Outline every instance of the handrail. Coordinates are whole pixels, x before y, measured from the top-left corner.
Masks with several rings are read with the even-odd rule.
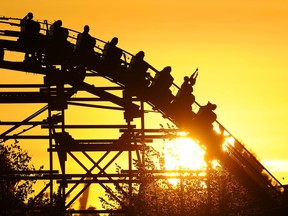
[[[234,139],[234,142],[237,142],[238,147],[236,148],[237,147],[231,146],[235,148],[244,158],[245,154],[240,152],[241,151],[243,151],[249,155],[245,155],[250,157],[251,160],[252,158],[256,166],[260,167],[262,170],[263,171],[264,171],[277,183],[279,187],[283,187],[281,183],[263,166],[255,157],[242,143],[237,139],[221,124],[217,121],[216,122],[217,124],[224,129],[227,134],[232,138]],[[262,174],[263,178],[265,177]],[[239,150],[238,148],[239,146],[240,148]]]
[[[18,18],[6,17],[2,16],[1,18],[0,16],[0,25],[1,23],[6,24],[8,24],[12,26],[16,26],[20,27],[21,26],[20,21],[23,19]],[[49,27],[53,24],[51,23],[50,23],[46,20],[43,21],[37,20],[34,21],[38,22],[40,25],[45,26],[40,28],[40,31],[42,31],[44,35],[47,35],[48,30],[49,32]],[[107,42],[101,39],[95,37],[91,37],[94,38],[96,40],[96,44],[94,48],[98,49],[102,52],[105,45]],[[122,52],[123,54],[124,62],[126,62],[127,57],[125,56],[129,55],[131,59],[133,56],[134,55],[130,53],[120,48],[119,48]],[[67,29],[69,33],[71,32],[77,34],[77,35],[81,33],[80,31],[75,30],[68,28],[64,27],[62,28]],[[77,40],[77,36],[76,36],[69,34],[68,37],[69,38],[76,41]],[[102,43],[102,45],[101,47],[97,46],[97,42],[100,43],[98,42]],[[73,45],[76,45],[76,42],[74,42]],[[5,21],[7,20],[13,20],[11,21]],[[4,21],[1,20],[6,20]],[[17,24],[16,22],[17,20]]]

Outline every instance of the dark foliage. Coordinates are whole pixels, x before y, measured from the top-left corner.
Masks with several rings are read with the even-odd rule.
[[[43,207],[47,207],[50,202],[47,194],[41,194],[38,198],[34,200],[32,196],[34,192],[33,186],[36,182],[36,179],[25,179],[25,176],[36,176],[40,174],[35,173],[36,169],[31,163],[31,157],[29,156],[27,151],[22,150],[16,139],[15,142],[11,144],[1,143],[0,146],[0,174],[0,215],[6,216],[7,215],[12,216],[17,215],[21,216],[26,213],[26,215],[37,215],[37,213],[33,213],[32,209]],[[39,171],[44,167],[40,167]]]
[[[261,206],[257,199],[251,194],[240,184],[236,177],[223,167],[219,166],[213,168],[209,164],[205,171],[206,175],[203,175],[197,171],[193,172],[178,172],[179,181],[177,185],[171,184],[163,173],[159,176],[153,172],[159,168],[163,170],[163,159],[160,154],[151,147],[147,147],[145,154],[145,163],[138,161],[134,162],[139,171],[138,179],[141,183],[130,186],[127,184],[118,184],[108,190],[105,198],[100,197],[104,209],[128,209],[131,215],[142,216],[154,216],[156,215],[167,216],[171,215],[176,216],[189,215],[206,216],[208,215],[223,216],[227,215],[232,216],[242,215],[240,216],[251,215],[262,215]],[[117,171],[121,173],[121,167],[117,165]]]
[[[13,144],[9,145],[5,145],[5,143],[0,145],[0,164],[1,162],[0,170],[1,174],[0,187],[0,201],[1,215],[7,215],[9,211],[10,215],[17,215],[17,209],[21,209],[25,207],[25,200],[27,200],[28,196],[34,192],[32,186],[35,181],[34,180],[22,181],[19,179],[21,174],[17,174],[17,172],[21,171],[35,170],[33,166],[29,166],[31,159],[27,152],[23,151],[19,146],[17,140]]]

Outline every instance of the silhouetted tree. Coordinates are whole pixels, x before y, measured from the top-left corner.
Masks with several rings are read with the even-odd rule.
[[[2,177],[0,181],[0,201],[1,215],[17,215],[17,209],[22,209],[25,205],[25,200],[27,200],[28,196],[34,192],[32,186],[35,181],[34,180],[20,181],[19,176],[20,175],[15,172],[19,171],[23,171],[34,170],[34,167],[29,165],[31,158],[27,152],[23,151],[17,143],[17,141],[10,145],[0,144],[0,164],[1,162],[0,171]]]
[[[165,175],[153,172],[159,168],[164,171],[164,163],[162,155],[151,147],[147,147],[145,153],[145,163],[138,161],[134,161],[139,171],[138,179],[141,183],[132,185],[132,188],[126,183],[115,185],[115,189],[110,187],[105,198],[100,197],[104,209],[126,209],[133,215],[140,216],[171,215],[175,216],[179,215],[195,215],[199,216],[216,215],[223,216],[227,215],[231,216],[235,215],[263,215],[258,199],[248,192],[245,187],[241,185],[237,178],[224,167],[220,166],[213,168],[207,168],[206,175],[196,172],[178,172],[179,181],[177,185],[170,183]],[[117,172],[121,173],[121,167],[117,165]]]
[[[23,150],[19,145],[17,139],[13,144],[0,143],[0,210],[0,215],[3,216],[22,216],[25,214],[31,216],[38,215],[40,214],[36,213],[40,211],[33,211],[33,208],[47,208],[51,206],[50,199],[48,194],[41,194],[37,199],[33,199],[32,195],[35,192],[32,186],[36,183],[36,179],[25,179],[24,176],[28,176],[31,171],[36,171],[35,167],[31,163],[31,158],[28,154],[28,152]],[[52,206],[55,207],[58,199],[58,194],[53,194],[54,197]],[[43,167],[40,167],[39,170],[40,171]],[[32,174],[35,176],[40,174]]]

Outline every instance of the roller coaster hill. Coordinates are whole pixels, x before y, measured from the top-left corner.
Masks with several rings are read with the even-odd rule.
[[[185,132],[205,149],[208,160],[216,159],[231,172],[248,188],[264,200],[267,208],[276,209],[280,212],[287,208],[287,196],[285,188],[226,128],[217,121],[215,112],[216,105],[208,102],[206,106],[200,106],[195,100],[192,90],[198,73],[197,69],[190,77],[186,77],[180,88],[175,84],[171,75],[171,66],[159,71],[145,61],[143,51],[133,55],[117,47],[118,38],[113,38],[109,43],[89,35],[89,27],[85,26],[84,31],[80,32],[62,27],[61,19],[52,24],[47,21],[34,21],[28,17],[24,19],[1,17],[0,22],[2,26],[0,32],[0,67],[4,69],[32,73],[43,76],[43,84],[1,84],[0,103],[5,104],[26,103],[35,104],[39,103],[46,104],[44,108],[20,122],[5,122],[1,121],[1,125],[12,125],[12,127],[0,135],[2,141],[15,138],[10,132],[24,125],[40,126],[49,132],[48,137],[26,136],[27,139],[49,139],[50,170],[43,174],[50,183],[47,187],[53,188],[55,181],[59,184],[64,198],[63,211],[67,212],[70,206],[79,194],[71,202],[67,202],[70,191],[66,191],[67,184],[96,183],[104,187],[104,183],[117,183],[119,176],[109,175],[104,167],[96,174],[92,174],[91,170],[86,169],[87,173],[76,180],[76,176],[66,173],[67,155],[74,151],[92,151],[109,153],[113,151],[120,152],[127,151],[129,156],[128,182],[133,182],[136,177],[130,173],[137,173],[132,167],[132,152],[138,152],[151,139],[157,138],[162,129],[156,130],[145,129],[144,123],[146,112],[144,105],[148,105],[154,112],[158,112],[180,130]],[[93,140],[87,141],[74,139],[66,129],[72,126],[65,123],[64,113],[68,110],[68,106],[76,104],[75,94],[83,90],[96,97],[95,101],[109,101],[123,112],[126,125],[95,125],[90,127],[96,127],[118,128],[122,135],[117,140]],[[84,80],[88,77],[102,77],[114,85],[113,87],[99,87]],[[7,52],[23,53],[23,59],[16,61],[10,61],[6,59]],[[61,169],[61,174],[53,169],[53,156],[56,152]],[[36,122],[32,119],[45,111],[49,112],[45,120]],[[141,128],[132,124],[134,119],[141,119]],[[170,89],[172,86],[178,89],[177,95],[173,95]],[[120,91],[122,95],[112,93],[114,89]],[[101,160],[94,161],[96,168]],[[24,88],[37,90],[31,91],[23,91]],[[107,167],[113,162],[115,158],[107,163]],[[20,133],[17,139],[25,138]],[[93,177],[89,182],[86,177]],[[85,127],[80,125],[73,127]]]

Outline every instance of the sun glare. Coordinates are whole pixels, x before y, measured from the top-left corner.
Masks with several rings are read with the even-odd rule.
[[[191,139],[190,138],[186,138],[182,137],[184,138],[178,138],[170,141],[165,145],[164,152],[165,166],[166,170],[199,170],[203,169],[206,165],[206,163],[204,159],[205,151],[196,143]]]
[[[168,171],[172,171],[173,172],[166,175],[169,176],[168,182],[174,186],[178,185],[180,181],[178,176],[187,176],[191,174],[199,176],[203,176],[202,177],[206,175],[207,164],[205,160],[205,150],[199,145],[191,139],[186,137],[180,137],[182,138],[177,138],[170,141],[165,145],[164,150],[165,169]],[[217,169],[221,166],[217,160],[209,161],[213,169]]]

